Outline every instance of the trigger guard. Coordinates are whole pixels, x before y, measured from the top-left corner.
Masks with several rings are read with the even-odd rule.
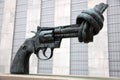
[[[39,53],[38,53],[35,55],[39,58],[37,59],[44,60],[48,60],[52,58],[53,54],[53,52],[54,48],[51,48],[51,52],[50,56],[45,59],[41,58],[39,55]],[[43,54],[44,56],[44,53]],[[46,57],[46,56],[45,55],[45,57]]]

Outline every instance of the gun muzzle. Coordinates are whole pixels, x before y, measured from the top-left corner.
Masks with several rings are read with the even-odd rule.
[[[94,9],[102,14],[107,8],[108,6],[108,4],[100,3],[100,4],[95,6]]]
[[[93,28],[94,26],[94,35],[95,35],[101,30],[103,26],[104,18],[102,14],[106,9],[108,6],[108,4],[101,3],[97,5],[92,9],[89,9],[84,11],[79,15],[78,15],[76,20],[76,24],[80,24],[79,25],[84,21],[85,21],[89,22],[92,26]]]

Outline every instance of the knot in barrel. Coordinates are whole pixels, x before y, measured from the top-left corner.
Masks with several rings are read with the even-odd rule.
[[[102,14],[98,11],[97,11],[94,9],[90,9],[85,11],[84,11],[79,15],[78,15],[76,20],[76,24],[80,24],[84,21],[88,22],[91,26],[92,27],[94,28],[93,33],[95,35],[101,30],[103,26],[104,18]]]
[[[80,27],[78,33],[78,38],[80,42],[84,42],[87,43],[93,41],[93,36],[99,33],[99,32],[102,28],[103,26],[104,18],[102,14],[108,6],[107,4],[101,3],[97,5],[92,9],[86,10],[81,12],[81,14],[77,16],[76,21],[76,25],[77,23]]]

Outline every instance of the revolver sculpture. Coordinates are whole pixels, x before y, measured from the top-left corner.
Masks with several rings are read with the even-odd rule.
[[[29,74],[29,59],[32,53],[35,53],[39,59],[45,60],[52,58],[53,54],[54,47],[55,48],[59,48],[62,38],[69,38],[78,37],[79,42],[81,42],[88,43],[93,41],[93,39],[94,35],[98,34],[101,29],[102,29],[103,25],[104,18],[102,14],[108,6],[107,4],[101,3],[97,5],[92,9],[86,10],[82,12],[81,13],[81,14],[77,16],[76,20],[76,24],[68,25],[64,26],[52,27],[37,27],[37,32],[34,32],[35,34],[36,35],[31,38],[25,40],[25,41],[18,50],[15,56],[11,66],[10,71],[13,74]],[[49,56],[48,57],[45,53],[48,47],[49,48],[51,49],[51,55]],[[43,59],[40,57],[39,56],[39,52],[41,49],[45,58]]]

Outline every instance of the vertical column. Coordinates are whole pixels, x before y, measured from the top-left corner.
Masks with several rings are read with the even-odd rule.
[[[120,0],[108,0],[109,7],[108,8],[108,17],[107,15],[108,19],[108,43],[109,57],[109,69],[110,73],[109,71],[110,77],[120,77],[120,9],[119,11],[120,7]]]
[[[93,42],[88,44],[88,60],[89,74],[91,76],[105,76],[105,77],[109,76],[109,70],[108,55],[108,42],[107,27],[107,13],[105,10],[104,15],[104,17],[105,19],[103,28],[98,35],[94,37],[94,41]],[[88,8],[91,8],[95,6],[95,5],[100,3],[101,2],[107,3],[105,2],[108,0],[89,0],[88,3]]]
[[[9,72],[10,67],[11,55],[12,50],[13,38],[14,27],[15,17],[16,4],[16,0],[5,0],[4,2],[4,6],[3,19],[1,33],[1,37],[0,52],[0,70],[3,70],[1,71],[0,72],[10,73]]]
[[[1,32],[2,26],[3,14],[4,2],[4,0],[1,0],[0,3],[0,42],[1,40]]]
[[[16,12],[15,19],[15,26],[14,31],[13,44],[12,56],[11,61],[13,60],[15,55],[16,55],[16,53],[21,45],[21,43],[22,45],[25,40],[26,25],[27,17],[27,0],[16,0],[16,10],[15,14]]]
[[[70,66],[70,39],[63,39],[61,45],[62,46],[58,49],[55,49],[54,53],[53,62],[53,74],[67,75],[69,74]],[[55,22],[55,26],[68,25],[70,24],[70,0],[55,0],[55,16],[54,20]]]
[[[40,27],[53,27],[54,25],[54,9],[55,5],[54,4],[55,0],[41,0],[41,12],[40,17],[41,15],[40,22]],[[53,59],[49,59],[51,60],[38,60],[38,73],[51,74],[52,72],[53,65],[52,62],[53,64]],[[45,53],[48,57],[50,54],[50,49],[47,49],[46,53]],[[41,49],[39,52],[40,55],[38,55],[42,58],[46,58],[43,56]]]
[[[40,26],[40,12],[41,0],[34,0],[36,1],[32,0],[28,0],[27,16],[27,20],[26,31],[26,36],[24,37],[29,38],[30,38],[34,36],[36,34],[31,33],[31,31],[37,31],[37,26]],[[37,69],[38,65],[36,64],[38,64],[38,60],[35,54],[32,54],[30,58],[30,66],[29,70],[30,68],[30,73],[37,73]]]
[[[78,38],[71,38],[70,41],[70,47],[71,45],[70,54],[70,74],[73,75],[88,75],[88,44],[82,43],[81,44],[78,40]],[[82,11],[87,9],[88,1],[86,0],[71,0],[71,24],[75,24],[76,23],[76,19],[77,17]]]

